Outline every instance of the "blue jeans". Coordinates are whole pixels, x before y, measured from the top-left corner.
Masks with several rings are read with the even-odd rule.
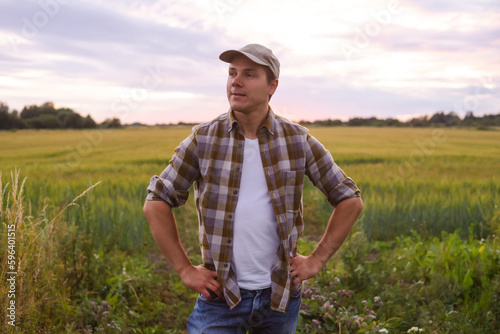
[[[240,289],[242,300],[231,312],[224,299],[214,295],[210,300],[200,294],[198,297],[194,310],[188,320],[187,329],[190,334],[209,334],[213,333],[222,334],[240,334],[249,333],[290,334],[295,333],[301,302],[301,291],[300,289],[292,295],[285,313],[274,311],[270,309],[270,304],[271,288],[259,290],[250,290]]]

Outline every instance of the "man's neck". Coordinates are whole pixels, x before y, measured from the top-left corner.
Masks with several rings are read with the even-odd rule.
[[[245,138],[252,139],[256,139],[258,136],[258,132],[263,123],[265,122],[268,116],[269,106],[267,106],[266,109],[262,109],[261,111],[257,111],[248,113],[238,112],[240,111],[233,110],[233,114],[238,123],[242,133]]]

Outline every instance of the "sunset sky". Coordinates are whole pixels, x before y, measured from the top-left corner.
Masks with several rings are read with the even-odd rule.
[[[467,109],[478,115],[500,113],[500,1],[375,0],[370,1],[234,0],[137,1],[133,0],[46,0],[36,1],[0,0],[0,101],[20,111],[24,106],[52,101],[58,107],[68,107],[85,116],[89,113],[97,122],[116,116],[124,123],[141,123],[200,122],[209,120],[228,110],[225,88],[228,66],[217,58],[226,49],[237,49],[249,43],[259,43],[270,47],[281,62],[281,75],[278,89],[270,104],[276,112],[294,121],[332,118],[346,120],[352,117],[405,118],[442,111],[455,111],[462,116]]]

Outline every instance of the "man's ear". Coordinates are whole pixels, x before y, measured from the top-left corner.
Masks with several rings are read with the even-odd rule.
[[[269,90],[269,95],[273,95],[275,92],[278,86],[279,82],[279,80],[277,79],[275,79],[271,82]]]

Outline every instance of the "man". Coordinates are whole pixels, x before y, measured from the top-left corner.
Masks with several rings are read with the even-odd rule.
[[[194,127],[191,135],[180,144],[166,169],[159,176],[152,176],[144,212],[159,248],[187,286],[200,293],[196,305],[187,325],[189,333],[256,333],[295,333],[300,305],[301,282],[315,276],[345,240],[362,208],[360,193],[354,182],[336,165],[328,151],[302,127],[274,114],[268,103],[278,86],[280,63],[269,48],[256,44],[250,44],[240,49],[223,52],[219,58],[229,64],[227,91],[230,111],[211,121]],[[323,237],[311,255],[304,256],[297,253],[297,242],[303,230],[302,209],[302,189],[305,174],[325,194],[331,205],[335,207]],[[195,200],[200,223],[199,236],[204,265],[193,266],[182,247],[171,208],[185,204],[191,184],[194,184]]]

